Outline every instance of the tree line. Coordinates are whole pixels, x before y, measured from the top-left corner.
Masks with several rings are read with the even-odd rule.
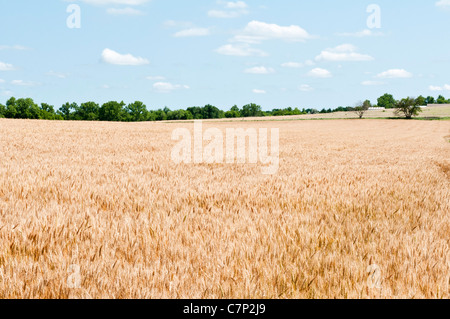
[[[206,119],[237,118],[273,116],[284,116],[310,114],[342,112],[362,112],[373,106],[382,107],[389,109],[398,108],[403,100],[397,101],[391,94],[386,94],[377,99],[378,105],[373,105],[367,100],[359,105],[318,110],[313,108],[303,109],[289,107],[282,109],[274,109],[270,111],[263,111],[260,105],[252,103],[245,105],[240,109],[236,104],[229,111],[224,111],[214,106],[209,104],[202,107],[198,106],[190,107],[185,110],[172,110],[168,107],[156,110],[148,110],[146,105],[142,102],[138,101],[128,104],[123,102],[111,101],[100,105],[94,102],[76,103],[65,103],[57,111],[53,105],[45,103],[37,104],[30,98],[17,98],[12,97],[7,101],[6,105],[0,104],[0,118],[23,119],[61,120],[82,121],[105,121],[128,122]],[[441,95],[437,98],[420,96],[414,100],[414,105],[443,104],[450,102]]]

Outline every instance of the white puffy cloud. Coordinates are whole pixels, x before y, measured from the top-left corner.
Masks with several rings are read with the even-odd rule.
[[[441,87],[442,86],[435,86],[431,85],[429,86],[429,90],[434,91],[442,91],[447,90],[445,91],[450,91],[450,85],[446,84],[445,85]]]
[[[168,82],[158,82],[152,85],[155,91],[162,93],[169,93],[175,90],[182,89],[189,89],[190,87],[186,85],[173,84]]]
[[[11,81],[12,86],[13,85],[20,86],[25,86],[30,87],[37,86],[41,85],[41,83],[29,81],[18,80],[15,80]]]
[[[313,90],[313,89],[310,85],[304,84],[300,86],[299,89],[300,91],[305,92],[309,92]]]
[[[388,70],[378,74],[377,77],[380,78],[412,78],[413,76],[413,74],[403,69],[391,69],[389,70]]]
[[[10,71],[15,70],[15,67],[11,64],[5,63],[0,61],[0,71]]]
[[[162,81],[166,79],[165,77],[161,76],[147,76],[146,78],[147,80],[156,81]]]
[[[192,28],[184,30],[178,32],[174,34],[174,37],[192,37],[207,36],[211,34],[210,30],[207,28]]]
[[[301,68],[305,65],[303,63],[295,62],[288,62],[284,63],[280,66],[287,68]]]
[[[318,78],[328,78],[332,77],[332,76],[331,72],[325,69],[319,68],[313,68],[308,74],[308,76]]]
[[[68,77],[68,75],[64,73],[57,72],[51,71],[50,71],[45,74],[48,76],[52,76],[57,78],[64,79]]]
[[[245,57],[250,56],[265,56],[269,55],[265,52],[261,50],[253,48],[248,44],[228,44],[223,46],[222,46],[216,50],[215,51],[220,54],[224,55],[235,56]]]
[[[380,32],[373,32],[375,31],[368,29],[366,29],[361,31],[350,33],[340,33],[336,34],[339,36],[346,37],[357,37],[359,38],[364,37],[377,36],[381,36],[384,34]]]
[[[369,80],[361,82],[361,85],[366,86],[378,86],[383,85],[386,83],[379,81],[374,81]]]
[[[273,73],[276,71],[272,68],[267,68],[263,66],[257,66],[259,67],[254,67],[246,69],[244,72],[250,74],[268,74]]]
[[[247,25],[239,34],[234,37],[234,41],[249,43],[259,43],[265,40],[277,40],[275,39],[290,41],[304,41],[313,37],[309,33],[299,26],[295,25],[287,26],[282,26],[275,24],[271,24],[263,22],[257,21],[250,21]]]
[[[266,94],[267,92],[265,90],[255,89],[251,91],[254,93],[257,94]]]
[[[317,61],[330,61],[334,62],[339,61],[371,61],[375,59],[372,56],[355,52],[357,49],[356,47],[350,44],[344,44],[334,48],[330,48],[323,51],[314,59]]]
[[[436,6],[441,7],[439,8],[450,9],[450,0],[441,0],[437,2],[436,1]]]
[[[124,65],[137,66],[150,64],[148,60],[140,57],[134,57],[133,55],[129,54],[120,54],[114,51],[107,48],[103,50],[102,55],[101,57],[103,61],[110,64],[119,65]]]
[[[232,18],[236,18],[240,16],[248,13],[248,9],[247,11],[248,6],[245,2],[241,1],[231,2],[218,1],[218,4],[222,5],[224,9],[218,10],[215,9],[213,10],[208,11],[208,16],[214,18],[225,18],[223,19]]]
[[[112,5],[119,5],[138,6],[144,4],[150,1],[151,0],[80,0],[80,1],[88,4],[101,6]]]

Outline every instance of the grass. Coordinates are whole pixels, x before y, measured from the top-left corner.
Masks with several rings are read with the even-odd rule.
[[[262,175],[259,165],[221,165],[217,164],[177,165],[170,161],[171,132],[178,127],[193,128],[190,123],[103,123],[0,120],[0,298],[449,298],[450,226],[450,145],[444,137],[450,135],[448,123],[444,121],[371,120],[297,121],[245,123],[204,122],[204,129],[214,126],[222,130],[231,127],[280,128],[280,168],[278,174],[271,176]],[[380,268],[380,288],[368,287],[368,267],[375,264]],[[75,273],[72,265],[79,266],[80,289],[73,289],[67,284]]]

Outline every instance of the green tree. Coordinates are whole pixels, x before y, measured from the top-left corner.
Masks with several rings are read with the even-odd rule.
[[[71,103],[71,104],[67,102],[60,107],[57,113],[59,115],[63,117],[65,121],[66,120],[72,120],[73,118],[73,114],[71,113],[79,108],[77,104],[78,103]]]
[[[378,98],[377,102],[379,107],[383,107],[387,109],[390,109],[395,108],[396,102],[396,101],[393,96],[394,95],[388,94],[387,93],[382,96]]]
[[[426,105],[431,104],[435,104],[435,98],[431,96],[428,96],[425,100]]]
[[[41,115],[40,117],[41,119],[50,120],[55,120],[56,118],[56,114],[53,106],[46,103],[41,103],[40,110]]]
[[[111,102],[104,103],[101,107],[99,111],[99,120],[102,121],[112,121],[117,122],[124,121],[126,118],[126,113],[124,109],[125,104],[123,101],[120,103],[116,101],[109,101]]]
[[[145,121],[147,120],[149,115],[146,106],[143,102],[137,101],[133,103],[132,103],[127,106],[125,110],[128,115],[129,115],[130,121],[137,122]]]
[[[188,111],[192,114],[194,119],[203,119],[203,109],[202,107],[194,106],[195,107],[191,107],[187,108],[187,112]]]
[[[447,102],[447,101],[444,96],[440,95],[439,96],[437,99],[436,103],[439,104],[446,104]]]
[[[252,103],[244,106],[243,107],[241,111],[242,118],[243,117],[257,117],[262,116],[262,113],[261,106],[260,106],[256,104]]]
[[[409,97],[397,102],[396,105],[396,109],[395,114],[398,116],[403,115],[408,119],[412,119],[412,117],[417,116],[418,116],[421,111],[422,113],[422,109],[417,103],[417,99],[416,99]]]
[[[367,111],[368,111],[371,106],[371,102],[369,100],[365,100],[367,101],[357,103],[356,107],[354,109],[359,118],[362,119]]]
[[[203,107],[202,112],[203,119],[214,119],[223,118],[224,116],[223,111],[220,110],[216,107],[209,104]]]
[[[421,95],[420,96],[416,98],[416,101],[417,105],[421,106],[425,106],[427,105],[426,98]]]
[[[17,113],[16,99],[13,97],[11,97],[6,103],[5,117],[8,118],[15,118]]]
[[[167,114],[164,110],[158,109],[160,110],[154,111],[151,113],[154,115],[155,121],[163,121],[167,120]],[[170,113],[170,110],[169,111]]]
[[[177,111],[172,111],[167,114],[167,120],[188,120],[193,119],[193,115],[188,111],[184,110],[175,110]]]
[[[22,98],[15,101],[15,104],[17,112],[15,116],[15,118],[26,119],[40,119],[41,117],[41,111],[38,106],[38,105],[34,103],[33,99],[29,98],[25,98],[25,99]]]
[[[4,118],[5,116],[6,110],[6,106],[0,103],[0,118]]]

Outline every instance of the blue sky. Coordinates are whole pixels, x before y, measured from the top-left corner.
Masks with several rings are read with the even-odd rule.
[[[360,100],[369,99],[376,103],[376,98],[387,92],[398,98],[409,96],[428,95],[450,97],[450,43],[447,36],[450,29],[450,0],[346,1],[252,0],[240,1],[194,0],[83,0],[75,1],[53,0],[42,1],[20,0],[12,1],[0,0],[0,104],[10,97],[31,97],[38,103],[47,102],[58,107],[65,102],[95,101],[101,103],[112,100],[143,101],[150,110],[167,106],[174,109],[213,104],[225,110],[236,104],[240,106],[252,102],[260,104],[265,109],[292,107],[321,109],[352,105]],[[80,20],[67,10],[70,5],[77,5],[80,10]]]

